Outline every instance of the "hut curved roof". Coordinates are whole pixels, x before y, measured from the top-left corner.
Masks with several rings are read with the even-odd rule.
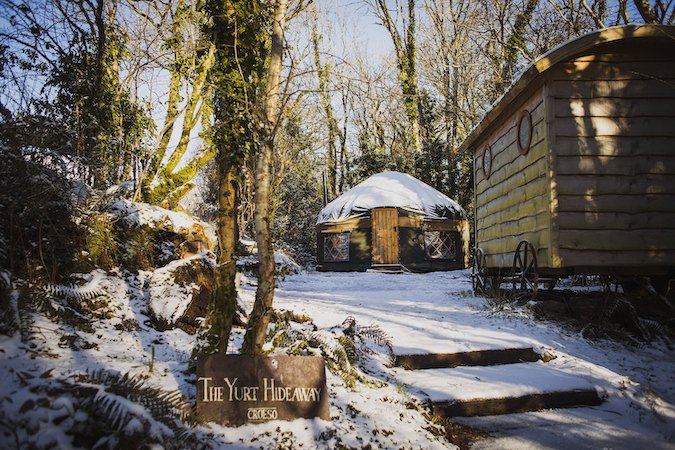
[[[375,174],[334,200],[324,207],[318,217],[317,224],[339,222],[355,217],[361,217],[369,215],[369,211],[374,208],[385,207],[395,207],[408,211],[421,214],[427,219],[462,218],[466,217],[466,213],[461,206],[444,194],[410,175],[392,171]]]
[[[544,73],[561,62],[567,61],[587,52],[590,52],[602,44],[607,44],[620,41],[639,40],[646,46],[649,42],[665,42],[671,46],[675,41],[675,26],[647,24],[635,25],[618,26],[595,31],[563,43],[544,54],[525,68],[500,98],[495,101],[489,110],[473,129],[459,147],[458,152],[466,151],[490,126],[493,120],[513,104],[515,98],[525,91]]]

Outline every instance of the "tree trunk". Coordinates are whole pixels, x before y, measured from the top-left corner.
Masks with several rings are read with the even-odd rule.
[[[208,338],[209,346],[220,353],[226,353],[232,326],[233,319],[237,308],[237,293],[235,281],[236,273],[236,263],[235,250],[238,239],[238,230],[236,218],[237,199],[236,168],[231,166],[223,157],[219,165],[218,209],[217,222],[219,249],[218,262],[215,272],[215,286],[213,299],[209,313],[209,321],[208,325],[209,333]]]
[[[326,115],[326,122],[328,134],[327,149],[327,161],[329,201],[337,197],[337,153],[335,140],[337,136],[337,124],[334,118],[332,105],[328,87],[329,71],[328,65],[324,66],[321,65],[319,49],[319,37],[317,31],[316,17],[315,16],[312,31],[312,38],[314,58],[319,84],[319,93],[324,111]]]
[[[413,151],[417,154],[421,154],[423,147],[420,132],[420,118],[416,68],[415,2],[415,0],[408,0],[407,15],[408,23],[404,30],[405,36],[404,42],[389,11],[386,0],[377,0],[376,5],[378,14],[390,34],[395,48],[399,73],[399,80],[403,96],[403,102],[406,115],[410,127],[409,132]]]
[[[287,0],[276,0],[272,30],[272,41],[266,91],[264,102],[264,121],[262,129],[262,146],[256,159],[256,172],[255,215],[254,220],[259,261],[258,272],[258,284],[254,306],[249,319],[249,327],[245,335],[241,352],[247,354],[261,354],[272,311],[275,283],[275,271],[274,254],[270,228],[271,216],[270,208],[272,163],[274,148],[274,141],[280,109],[279,95],[282,66],[284,30]]]
[[[660,22],[654,10],[650,5],[649,1],[645,0],[634,0],[634,3],[640,15],[646,23],[651,24]]]

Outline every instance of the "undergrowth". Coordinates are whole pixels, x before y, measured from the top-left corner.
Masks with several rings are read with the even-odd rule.
[[[393,364],[394,354],[390,338],[377,324],[359,325],[354,317],[348,316],[341,325],[325,330],[318,330],[309,323],[293,328],[288,320],[277,321],[272,331],[268,337],[268,350],[284,349],[287,354],[294,355],[319,355],[323,356],[328,370],[341,377],[346,387],[353,390],[358,382],[365,383],[365,379],[361,373],[367,363],[374,358],[381,358],[384,364]]]
[[[96,449],[139,448],[160,445],[166,449],[192,448],[197,449],[210,448],[202,443],[191,427],[196,423],[191,406],[178,391],[167,391],[147,385],[143,377],[100,370],[76,374],[68,377],[53,377],[51,369],[38,376],[27,372],[15,373],[20,382],[20,392],[15,392],[10,396],[0,398],[2,409],[6,414],[0,421],[0,433],[9,448],[54,448],[63,446]],[[19,404],[13,401],[19,398],[23,399]]]

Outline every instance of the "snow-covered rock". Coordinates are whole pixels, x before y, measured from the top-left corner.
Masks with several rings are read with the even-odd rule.
[[[138,202],[134,202],[124,199],[118,199],[111,202],[106,209],[116,219],[122,220],[128,226],[132,228],[147,226],[152,229],[169,232],[181,235],[188,241],[199,241],[204,242],[209,250],[213,250],[217,242],[216,230],[213,226],[185,213],[172,211],[160,207]]]
[[[206,316],[208,306],[214,287],[214,273],[215,261],[210,258],[207,253],[203,255],[174,261],[165,266],[154,271],[150,277],[148,291],[150,314],[156,329],[163,330],[178,327],[191,334],[195,333],[201,322]]]

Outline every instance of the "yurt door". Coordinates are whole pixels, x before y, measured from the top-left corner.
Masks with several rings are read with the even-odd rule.
[[[372,265],[399,265],[398,212],[397,208],[377,208],[372,210]]]

